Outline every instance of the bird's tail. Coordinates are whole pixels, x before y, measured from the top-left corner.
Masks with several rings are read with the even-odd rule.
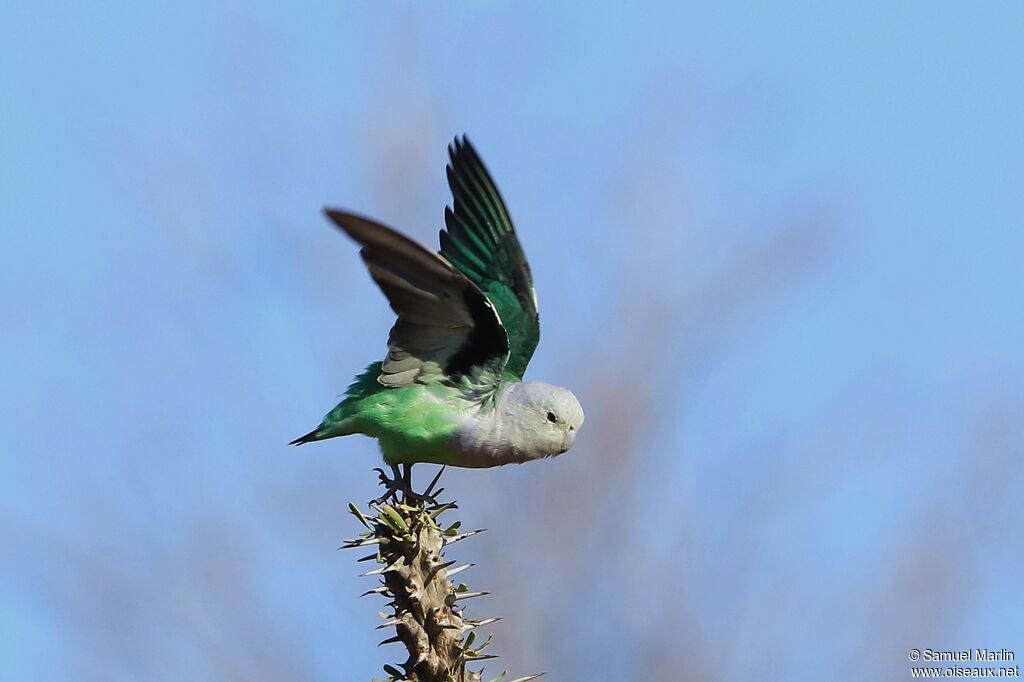
[[[316,429],[290,442],[289,445],[300,445],[315,441],[320,439],[320,427],[317,427]]]
[[[329,415],[318,427],[306,434],[290,442],[289,445],[300,445],[316,441],[363,432],[353,420],[346,418],[341,418],[335,421],[331,419],[331,415]]]

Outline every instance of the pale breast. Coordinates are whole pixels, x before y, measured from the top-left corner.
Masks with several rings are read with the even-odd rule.
[[[452,441],[453,465],[474,468],[484,468],[513,463],[521,463],[531,459],[510,439],[497,411],[492,411],[486,414],[480,414],[468,420],[454,434]]]

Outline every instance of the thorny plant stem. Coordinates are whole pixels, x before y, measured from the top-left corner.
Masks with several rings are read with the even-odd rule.
[[[380,584],[363,595],[380,594],[389,600],[387,612],[380,612],[385,621],[378,629],[394,627],[395,635],[384,640],[380,644],[403,643],[408,657],[398,665],[385,665],[386,682],[482,682],[482,672],[470,670],[469,664],[496,657],[480,652],[490,644],[490,638],[477,643],[476,628],[495,622],[498,618],[472,619],[463,614],[462,603],[488,593],[469,590],[465,583],[455,584],[450,578],[468,568],[470,564],[454,567],[455,561],[445,561],[445,547],[484,531],[461,532],[458,520],[445,528],[438,520],[441,515],[457,508],[455,502],[441,503],[436,498],[443,490],[435,490],[443,467],[423,493],[414,493],[411,488],[410,464],[403,472],[392,466],[392,478],[377,468],[385,494],[369,503],[369,512],[365,513],[350,502],[349,509],[365,527],[359,538],[345,542],[345,548],[374,547],[376,552],[359,560],[373,560],[379,565],[363,576],[379,576]],[[507,682],[526,682],[541,677],[540,673]],[[490,682],[497,682],[505,678],[503,674]]]

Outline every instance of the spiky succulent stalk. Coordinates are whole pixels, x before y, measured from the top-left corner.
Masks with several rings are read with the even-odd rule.
[[[377,628],[395,627],[396,635],[380,642],[384,644],[401,642],[409,652],[406,660],[396,666],[387,665],[383,668],[389,676],[384,682],[482,682],[482,672],[469,670],[468,664],[494,658],[480,652],[490,644],[490,636],[481,643],[477,643],[476,628],[495,622],[498,618],[470,619],[463,614],[462,603],[488,593],[470,590],[464,583],[455,584],[450,578],[468,568],[471,564],[454,567],[455,561],[446,561],[444,551],[447,546],[484,530],[461,532],[457,521],[446,527],[437,520],[443,513],[458,508],[454,502],[441,503],[436,500],[442,490],[434,490],[440,477],[440,471],[423,494],[411,492],[407,471],[404,477],[389,478],[382,470],[377,470],[387,491],[384,496],[369,503],[369,514],[350,503],[350,510],[366,528],[356,540],[345,541],[345,548],[373,547],[377,550],[359,561],[375,561],[379,566],[362,575],[380,577],[380,585],[362,595],[380,594],[389,600],[389,611],[379,613],[386,621]],[[523,682],[539,678],[542,673],[508,681]],[[505,679],[503,674],[491,682]]]

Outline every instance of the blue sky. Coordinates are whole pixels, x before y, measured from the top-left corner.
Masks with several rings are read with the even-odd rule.
[[[469,132],[502,188],[533,266],[545,333],[529,376],[575,387],[589,416],[573,454],[542,465],[450,475],[467,519],[504,533],[479,547],[478,581],[509,614],[497,635],[516,674],[545,668],[557,679],[621,679],[641,661],[658,673],[737,680],[769,669],[778,680],[903,676],[910,646],[1024,648],[1019,560],[1024,538],[1018,508],[1024,415],[1023,134],[1024,11],[1016,3],[680,4],[576,8],[557,3],[457,3],[437,5],[186,3],[8,4],[0,11],[0,235],[4,320],[0,336],[0,530],[9,549],[0,560],[0,653],[9,679],[369,679],[389,657],[373,647],[374,605],[359,600],[354,562],[332,550],[351,528],[344,505],[373,496],[374,445],[354,439],[294,451],[283,444],[312,426],[354,374],[381,354],[391,315],[349,244],[318,215],[327,202],[378,216],[430,244],[442,222],[445,146],[455,133]],[[537,559],[550,573],[528,599],[513,567],[545,543],[544,515],[582,527],[583,547],[624,556],[610,504],[585,513],[541,491],[572,485],[600,501],[611,473],[596,472],[619,404],[644,406],[622,448],[623,519],[650,505],[679,505],[666,526],[630,528],[630,549],[667,562],[685,588],[651,603],[683,601],[687,615],[677,634],[645,628],[639,582],[625,635],[608,628],[609,585],[591,571],[571,577],[556,557]],[[558,608],[569,645],[516,631],[545,617],[543,603],[568,586],[579,608]],[[677,640],[702,643],[704,660],[664,658]],[[609,659],[599,672],[587,668],[594,651]]]

